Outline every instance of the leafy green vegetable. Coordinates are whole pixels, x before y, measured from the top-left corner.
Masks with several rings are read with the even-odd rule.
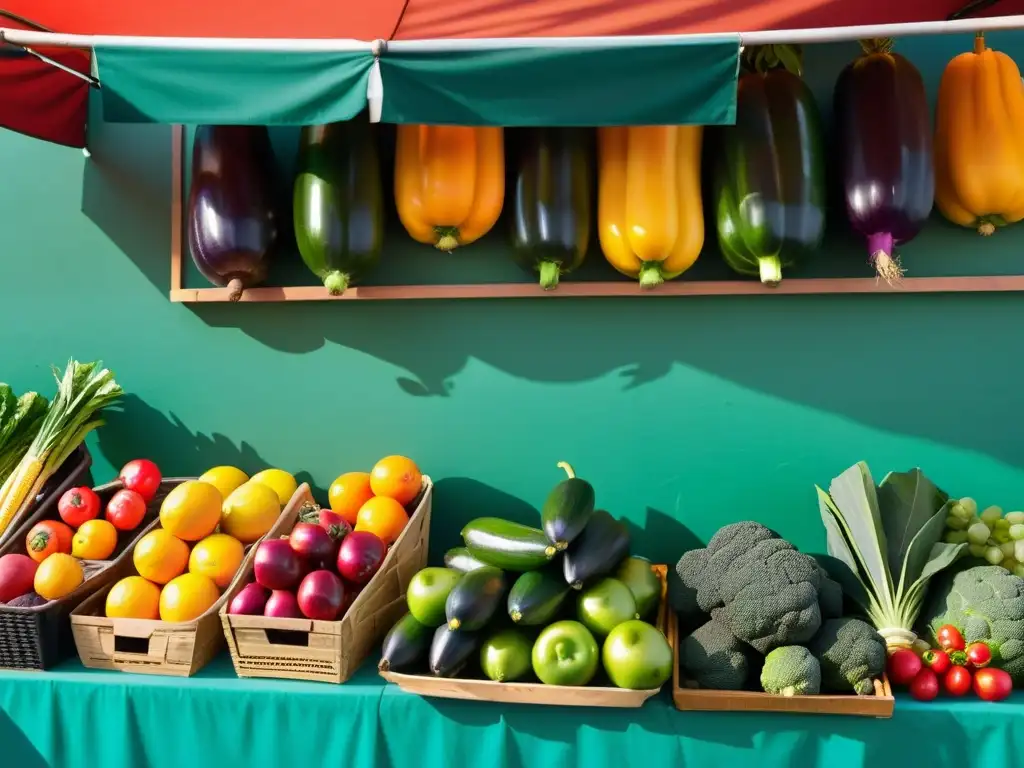
[[[0,486],[7,479],[25,454],[40,429],[49,404],[46,398],[34,392],[28,392],[15,400],[10,386],[0,383]]]
[[[908,645],[916,639],[912,629],[919,613],[929,579],[956,560],[966,545],[940,541],[951,501],[918,469],[900,473],[889,473],[877,488],[867,465],[861,461],[833,480],[827,493],[816,486],[821,517],[827,534],[828,553],[832,557],[830,574],[850,597],[858,602],[886,642],[895,645]]]

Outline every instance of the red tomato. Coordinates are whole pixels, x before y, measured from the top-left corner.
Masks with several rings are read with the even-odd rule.
[[[969,644],[966,648],[966,653],[969,663],[969,665],[977,669],[981,669],[989,664],[992,658],[992,654],[988,644],[981,642],[976,642]]]
[[[70,554],[73,533],[69,526],[62,522],[50,520],[44,520],[34,525],[27,534],[25,543],[27,554],[38,563],[42,561],[51,554],[58,553]]]
[[[140,525],[146,514],[147,505],[142,495],[132,490],[123,489],[116,492],[111,498],[106,507],[105,516],[107,520],[113,524],[116,529],[123,531],[133,531]]]
[[[974,691],[979,698],[986,701],[999,701],[1009,696],[1013,686],[1011,676],[1002,669],[988,667],[977,671],[974,676]]]
[[[943,675],[949,670],[952,665],[949,655],[944,650],[930,649],[922,655],[922,660],[925,665],[939,675]]]
[[[156,494],[162,479],[160,471],[155,463],[146,459],[138,459],[130,462],[124,466],[118,476],[125,489],[135,491],[147,502],[153,499]]]
[[[963,651],[965,647],[965,642],[963,636],[955,626],[946,624],[940,627],[937,633],[937,640],[940,647],[946,651]]]
[[[71,527],[77,528],[85,522],[94,519],[99,515],[100,507],[100,502],[99,498],[92,489],[84,486],[70,489],[63,494],[58,503],[58,511],[62,520]]]
[[[939,692],[939,684],[937,676],[930,668],[923,667],[911,682],[909,687],[909,691],[912,697],[920,701],[930,701],[936,698]]]
[[[922,660],[909,649],[898,649],[889,655],[887,663],[887,669],[890,682],[897,685],[905,685],[911,682],[922,668]]]
[[[965,694],[970,690],[972,681],[970,672],[966,667],[954,665],[949,670],[943,677],[944,686],[947,692],[955,696],[961,696]]]

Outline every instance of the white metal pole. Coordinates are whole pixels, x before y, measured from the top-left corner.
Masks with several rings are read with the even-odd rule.
[[[97,47],[118,48],[131,47],[155,49],[236,51],[267,52],[371,52],[373,42],[348,39],[216,38],[91,35],[58,34],[0,27],[0,39],[17,45],[43,47],[64,47],[88,49]]]

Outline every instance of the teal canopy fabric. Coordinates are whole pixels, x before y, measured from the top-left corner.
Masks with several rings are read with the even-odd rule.
[[[392,43],[380,61],[384,87],[383,122],[405,123],[516,126],[675,125],[679,124],[716,125],[734,123],[740,40],[734,35],[648,44],[582,41],[575,47],[511,47],[486,50],[458,48],[441,53],[417,51],[414,44]]]
[[[374,60],[368,46],[366,51],[312,52],[212,50],[191,50],[133,47],[98,47],[95,52],[102,93],[104,119],[110,122],[135,123],[254,125],[307,125],[349,120],[365,108],[368,76]]]

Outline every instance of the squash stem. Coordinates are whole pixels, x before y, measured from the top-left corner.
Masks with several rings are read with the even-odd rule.
[[[349,275],[336,270],[330,272],[323,278],[323,282],[328,292],[332,296],[341,296],[349,286]]]
[[[758,261],[761,282],[765,285],[773,288],[778,286],[782,279],[782,265],[779,256],[767,256],[761,257]]]
[[[443,226],[439,226],[435,228],[435,234],[437,238],[435,245],[436,248],[445,252],[450,253],[459,246],[458,233],[458,227]]]
[[[986,49],[984,34],[984,32],[978,31],[974,41],[974,53],[978,55],[982,54]]]
[[[569,479],[574,479],[576,476],[573,467],[569,463],[564,461],[559,461],[556,467],[563,469],[566,473]]]
[[[661,262],[652,261],[650,262],[642,262],[639,272],[639,282],[642,289],[649,290],[661,285],[664,281]]]
[[[996,227],[993,223],[987,220],[983,220],[977,230],[980,235],[985,236],[990,236],[995,233]]]
[[[552,261],[543,261],[539,264],[540,284],[543,290],[554,290],[558,285],[560,274],[560,264]]]

